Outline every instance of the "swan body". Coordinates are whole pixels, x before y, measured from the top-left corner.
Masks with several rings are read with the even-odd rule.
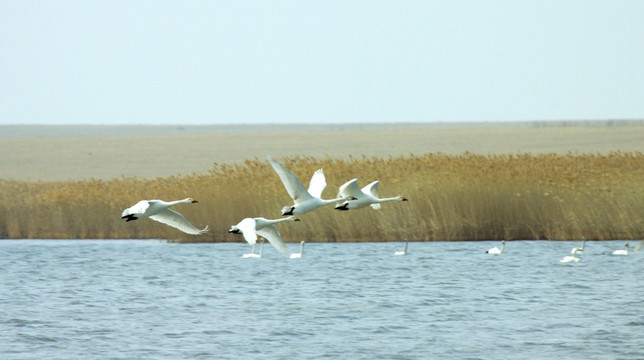
[[[572,251],[572,255],[568,256],[566,256],[559,261],[562,263],[575,262],[579,262],[580,260],[576,255],[578,251],[579,248],[574,248]]]
[[[499,255],[503,253],[505,245],[505,240],[503,240],[501,249],[497,248],[499,247],[494,247],[486,251],[486,253],[490,254]]]
[[[257,240],[257,235],[261,236],[267,240],[280,252],[286,254],[290,252],[282,239],[280,234],[275,224],[287,221],[301,221],[291,215],[290,217],[273,220],[266,219],[261,217],[253,218],[246,218],[236,225],[231,226],[228,233],[243,234],[244,238],[249,244],[254,245]]]
[[[292,259],[301,258],[303,254],[303,250],[305,242],[306,241],[301,241],[300,244],[300,249],[299,253],[294,253],[290,255],[291,260]]]
[[[408,244],[408,240],[405,240],[405,244],[403,250],[401,251],[397,251],[393,254],[396,255],[407,255]]]
[[[379,198],[379,180],[374,181],[361,189],[359,188],[357,179],[353,179],[343,184],[339,189],[338,198],[351,196],[357,199],[356,200],[344,202],[335,206],[336,210],[346,210],[363,208],[370,205],[373,209],[378,210],[381,208],[380,204],[385,202],[396,201],[409,201],[403,196],[399,196],[387,198]]]
[[[321,199],[322,192],[327,186],[324,174],[322,168],[315,171],[311,179],[308,190],[305,188],[296,175],[283,165],[272,158],[269,158],[269,162],[274,170],[279,176],[284,186],[295,203],[291,206],[284,206],[282,209],[282,216],[300,214],[304,214],[324,206],[347,200],[354,198],[350,197],[331,199]]]
[[[255,253],[255,244],[252,245],[252,249],[251,253],[244,254],[240,257],[245,258],[262,258],[263,256],[263,251],[264,239],[261,239],[259,253]]]
[[[126,222],[132,221],[143,218],[148,218],[165,224],[178,229],[188,234],[199,235],[208,231],[208,225],[203,229],[198,229],[184,218],[180,213],[169,208],[175,205],[182,204],[197,203],[198,201],[191,198],[168,202],[161,200],[142,200],[130,207],[123,210],[121,218],[126,220]]]
[[[612,255],[628,255],[629,253],[629,242],[625,243],[625,249],[623,250],[614,250],[612,253]]]

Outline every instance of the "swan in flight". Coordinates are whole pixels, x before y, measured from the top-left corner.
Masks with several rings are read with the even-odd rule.
[[[559,261],[562,263],[575,262],[579,262],[580,260],[576,255],[578,251],[579,248],[574,248],[572,251],[572,255],[568,256],[566,256],[562,259]]]
[[[486,251],[486,253],[491,254],[499,255],[503,253],[506,241],[504,240],[503,239],[501,249],[497,248],[499,247],[494,247]]]
[[[300,248],[299,253],[294,253],[290,255],[290,258],[293,259],[297,258],[301,258],[303,254],[303,250],[305,242],[306,241],[301,241],[300,244]]]
[[[244,258],[262,258],[263,256],[263,251],[264,239],[261,239],[259,249],[259,254],[255,253],[255,244],[252,245],[252,249],[251,253],[247,253],[242,255],[241,257]]]
[[[228,233],[243,234],[245,240],[251,245],[256,243],[258,235],[266,239],[280,252],[286,254],[290,253],[281,236],[275,224],[287,221],[301,221],[291,215],[290,217],[273,220],[266,219],[261,217],[253,218],[246,218],[236,225],[231,226]]]
[[[269,158],[269,161],[274,170],[279,176],[284,186],[291,197],[294,201],[294,205],[290,206],[284,206],[282,209],[282,216],[298,214],[304,214],[317,209],[323,206],[351,199],[355,199],[351,196],[341,198],[325,200],[321,198],[322,192],[327,186],[324,174],[322,168],[315,171],[311,179],[308,190],[304,188],[303,184],[300,181],[290,170],[283,165],[272,158]]]
[[[404,247],[402,251],[397,251],[393,254],[396,255],[407,255],[408,244],[408,240],[406,238],[405,241]]]
[[[191,198],[186,199],[168,202],[161,200],[143,200],[132,206],[126,209],[122,213],[122,219],[126,219],[126,222],[133,221],[142,218],[148,218],[165,224],[178,229],[188,234],[199,235],[208,231],[208,225],[203,229],[199,229],[186,220],[182,215],[168,208],[178,204],[184,204],[197,203],[198,201]]]
[[[571,255],[576,249],[577,251],[578,252],[583,252],[583,251],[585,247],[586,238],[582,236],[582,243],[581,247],[572,248],[571,251]]]
[[[356,200],[344,202],[335,206],[335,210],[342,210],[359,209],[370,205],[374,210],[379,210],[381,206],[380,204],[384,202],[397,201],[409,201],[403,196],[399,196],[387,198],[379,198],[379,180],[374,181],[361,189],[359,188],[357,179],[353,179],[343,184],[339,189],[338,198],[343,197],[353,196]]]
[[[614,250],[612,253],[612,255],[628,255],[629,253],[629,244],[627,241],[625,244],[625,249],[621,250]]]

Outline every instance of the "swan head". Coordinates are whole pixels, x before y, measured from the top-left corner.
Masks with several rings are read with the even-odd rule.
[[[291,216],[292,221],[302,221],[300,219],[294,216]]]
[[[282,209],[282,216],[293,215],[294,209],[295,211],[295,206],[284,206]]]
[[[629,247],[629,243],[627,241],[625,244],[626,249],[627,248]]]
[[[349,196],[345,198],[345,200],[349,200],[353,201],[354,200],[359,200],[355,197],[353,196]]]
[[[408,201],[408,199],[403,196],[400,196],[400,201]]]
[[[241,232],[241,230],[237,227],[233,225],[228,231],[230,233],[236,234],[240,234]]]
[[[193,198],[188,198],[187,200],[191,203],[198,203],[198,201]]]

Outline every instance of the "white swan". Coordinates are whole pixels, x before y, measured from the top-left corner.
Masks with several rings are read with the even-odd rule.
[[[356,200],[344,202],[335,206],[335,209],[342,210],[359,209],[370,205],[373,209],[378,210],[381,208],[380,204],[384,202],[397,201],[409,201],[403,196],[399,196],[387,198],[379,198],[379,180],[374,181],[361,189],[359,188],[357,179],[353,179],[340,186],[337,198],[344,197],[353,196]]]
[[[305,242],[306,241],[301,241],[300,244],[300,248],[299,253],[294,253],[290,255],[290,258],[293,259],[297,258],[301,258],[303,254],[303,250]]]
[[[486,251],[486,253],[490,254],[499,255],[503,253],[506,241],[504,240],[503,239],[501,249],[497,248],[499,247],[494,247]]]
[[[291,215],[290,217],[273,220],[269,220],[261,217],[253,218],[246,218],[236,225],[231,226],[228,232],[237,234],[242,233],[246,241],[250,244],[255,244],[257,240],[257,234],[268,240],[276,249],[282,253],[287,254],[290,252],[282,239],[278,230],[274,224],[287,221],[301,221]]]
[[[578,252],[583,252],[583,251],[585,247],[586,238],[582,236],[582,243],[581,247],[572,248],[571,251],[571,255],[576,249],[577,251]]]
[[[408,240],[406,238],[405,242],[404,247],[402,251],[397,251],[393,254],[396,255],[407,255],[408,244]]]
[[[637,252],[644,246],[644,240],[641,240],[635,248],[634,250]]]
[[[308,190],[304,188],[303,184],[300,181],[290,170],[280,163],[269,157],[269,161],[274,170],[279,176],[287,191],[294,201],[294,205],[290,206],[284,206],[282,209],[282,215],[304,214],[317,209],[323,206],[350,199],[354,197],[349,197],[326,200],[321,198],[321,195],[326,186],[326,180],[322,169],[317,170],[312,177],[310,183]]]
[[[262,258],[263,256],[263,251],[264,239],[261,239],[260,243],[259,252],[257,255],[255,252],[255,244],[252,245],[252,249],[251,253],[247,253],[242,255],[241,257],[244,258]]]
[[[628,255],[629,253],[629,244],[627,241],[625,244],[625,249],[623,250],[614,250],[612,253],[612,255]]]
[[[575,262],[579,262],[580,260],[576,255],[578,251],[579,248],[574,248],[572,251],[572,255],[570,256],[566,256],[562,259],[559,261],[562,263]]]
[[[175,211],[168,209],[172,206],[180,204],[198,203],[192,198],[186,198],[186,199],[168,202],[161,200],[143,200],[132,206],[126,209],[122,213],[122,219],[126,219],[127,222],[147,217],[151,219],[165,224],[178,229],[188,234],[199,235],[208,231],[208,225],[203,229],[199,229],[186,220],[182,215]]]

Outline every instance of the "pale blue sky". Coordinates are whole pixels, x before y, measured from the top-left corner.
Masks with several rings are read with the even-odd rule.
[[[535,1],[66,1],[0,0],[0,124],[163,124],[498,121],[644,118],[644,1],[541,0]]]

